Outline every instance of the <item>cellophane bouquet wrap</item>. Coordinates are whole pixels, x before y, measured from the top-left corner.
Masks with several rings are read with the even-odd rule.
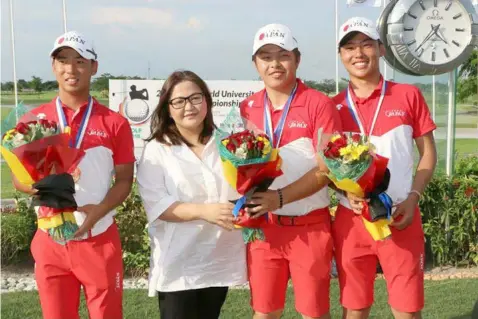
[[[264,240],[264,234],[261,228],[267,224],[268,220],[267,214],[254,218],[245,213],[245,208],[255,206],[245,203],[252,197],[255,192],[263,192],[267,190],[277,176],[282,175],[281,166],[282,162],[277,149],[272,148],[269,138],[246,124],[242,129],[239,129],[234,132],[227,132],[217,129],[215,133],[215,137],[222,163],[224,175],[227,181],[237,192],[243,196],[237,200],[231,201],[236,204],[233,213],[237,220],[235,224],[237,228],[242,228],[242,232],[245,243],[251,242],[255,240]]]
[[[329,171],[328,176],[338,189],[354,194],[358,196],[367,198],[369,201],[363,203],[362,216],[366,229],[375,240],[381,240],[386,238],[391,235],[389,226],[391,219],[392,205],[392,201],[390,197],[386,192],[390,179],[390,173],[387,167],[388,163],[388,159],[375,153],[375,148],[366,137],[359,134],[348,133],[346,134],[334,134],[327,143],[318,149],[320,154],[326,165]],[[321,139],[319,131],[319,141]]]
[[[56,122],[46,120],[44,114],[36,115],[27,112],[13,128],[8,129],[2,138],[1,152],[2,156],[17,180],[22,184],[31,186],[38,191],[33,198],[32,204],[38,207],[37,213],[38,219],[38,227],[48,232],[52,239],[59,243],[63,244],[72,239],[74,234],[78,228],[74,215],[77,205],[74,198],[75,188],[75,180],[80,177],[77,165],[84,155],[84,151],[69,147],[70,140],[69,127],[64,134],[60,131]]]

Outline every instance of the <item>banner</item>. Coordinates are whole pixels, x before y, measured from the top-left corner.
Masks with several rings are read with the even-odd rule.
[[[109,80],[109,108],[123,115],[129,122],[133,132],[136,158],[139,159],[144,145],[144,139],[148,138],[150,134],[150,120],[153,113],[158,104],[161,90],[164,80]],[[233,80],[221,81],[206,81],[211,93],[213,100],[213,115],[216,126],[227,129],[224,125],[234,125],[225,120],[227,116],[231,113],[239,114],[239,104],[246,98],[256,92],[262,90],[264,86],[262,81],[237,81]]]
[[[382,5],[382,1],[384,0],[347,0],[347,4],[349,7],[354,6],[362,6],[381,7]]]

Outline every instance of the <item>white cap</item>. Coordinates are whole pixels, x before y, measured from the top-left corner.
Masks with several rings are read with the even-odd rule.
[[[263,46],[269,44],[273,44],[278,46],[288,51],[291,51],[298,48],[298,44],[296,40],[292,35],[291,30],[287,26],[280,24],[268,24],[268,25],[261,27],[256,33],[254,38],[253,51],[252,55],[255,55],[258,50]]]
[[[51,57],[59,49],[64,47],[68,47],[73,49],[79,53],[83,58],[90,60],[97,60],[97,55],[93,48],[92,44],[86,39],[85,39],[83,35],[75,31],[70,31],[58,37],[55,41],[54,46],[50,53]]]
[[[364,34],[374,40],[379,40],[380,38],[377,28],[374,22],[368,19],[360,17],[353,17],[345,22],[339,29],[339,36],[337,45],[340,46],[341,41],[349,34],[353,32],[359,32]]]

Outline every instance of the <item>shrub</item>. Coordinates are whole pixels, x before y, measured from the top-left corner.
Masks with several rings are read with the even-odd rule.
[[[138,276],[146,274],[149,268],[149,261],[150,251],[149,238],[146,227],[147,222],[146,215],[136,185],[134,185],[130,194],[123,204],[117,208],[118,213],[116,216],[116,220],[120,232],[123,252],[123,259],[125,271],[128,275]]]
[[[36,216],[34,210],[28,206],[27,202],[16,197],[17,207],[16,209],[2,209],[1,214],[1,263],[5,265],[23,262],[28,259],[30,255],[29,252],[30,244],[36,230]]]
[[[478,234],[477,230],[478,224],[478,174],[474,176],[478,162],[475,156],[464,159],[457,163],[457,174],[452,178],[442,175],[435,176],[428,186],[420,203],[423,221],[424,232],[431,247],[434,265],[442,266],[444,265],[465,266],[478,265]]]

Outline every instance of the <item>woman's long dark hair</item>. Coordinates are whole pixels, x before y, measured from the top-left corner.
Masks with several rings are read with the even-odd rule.
[[[172,73],[164,83],[160,93],[160,99],[151,119],[151,134],[146,141],[156,140],[161,143],[168,145],[180,145],[184,143],[188,146],[192,146],[183,137],[180,133],[174,121],[170,115],[169,108],[169,104],[172,92],[177,84],[187,81],[195,83],[201,90],[206,101],[207,109],[207,113],[204,122],[204,126],[199,138],[199,142],[205,145],[215,128],[212,111],[213,102],[211,94],[207,85],[198,75],[191,71],[177,71]]]

